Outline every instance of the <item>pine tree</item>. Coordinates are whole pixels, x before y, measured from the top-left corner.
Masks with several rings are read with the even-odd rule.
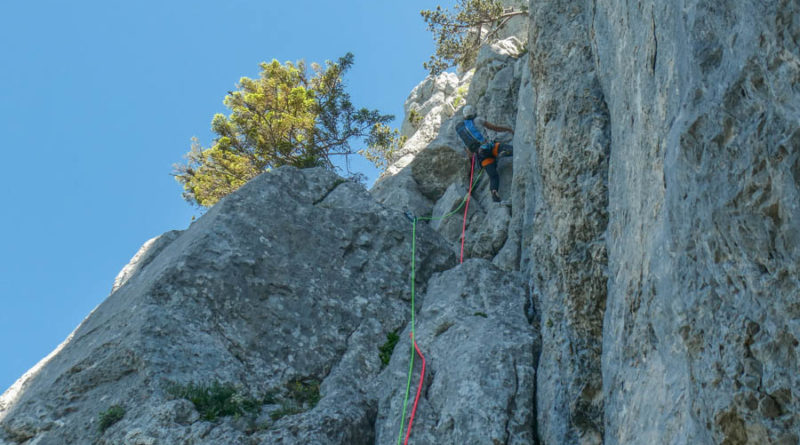
[[[421,14],[429,29],[433,33],[436,44],[436,49],[430,60],[423,65],[432,75],[436,75],[455,65],[462,70],[467,70],[473,67],[480,47],[486,43],[491,43],[509,20],[515,16],[527,14],[527,9],[517,10],[510,8],[505,8],[500,0],[460,0],[452,12],[437,6],[436,10],[422,10]]]
[[[335,62],[326,62],[324,67],[312,63],[310,72],[304,62],[282,64],[275,60],[260,65],[261,73],[259,79],[241,78],[236,91],[228,92],[223,104],[232,111],[229,116],[217,114],[213,117],[211,127],[216,136],[211,147],[205,148],[194,138],[185,164],[175,166],[174,176],[183,187],[183,196],[188,201],[204,207],[209,207],[256,176],[274,167],[290,165],[302,168],[320,166],[335,169],[332,156],[350,156],[355,153],[351,144],[358,139],[377,152],[393,144],[393,133],[385,126],[394,116],[381,114],[378,110],[358,109],[351,102],[342,78],[353,64],[353,55],[349,53]]]

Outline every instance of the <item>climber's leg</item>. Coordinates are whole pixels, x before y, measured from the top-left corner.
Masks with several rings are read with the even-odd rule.
[[[497,156],[500,157],[512,156],[513,154],[513,148],[511,144],[509,143],[500,143],[498,148],[498,152]]]
[[[497,171],[497,167],[496,163],[493,158],[492,162],[484,166],[488,175],[490,179],[490,189],[494,192],[498,191],[499,187],[499,175]]]

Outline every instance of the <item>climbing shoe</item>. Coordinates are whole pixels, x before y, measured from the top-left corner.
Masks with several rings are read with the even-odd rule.
[[[501,202],[502,200],[497,190],[492,190],[491,192],[492,198],[494,202]]]

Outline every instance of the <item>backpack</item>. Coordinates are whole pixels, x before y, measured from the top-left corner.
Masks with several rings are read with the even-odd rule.
[[[470,153],[477,153],[480,148],[485,142],[484,138],[480,131],[476,127],[472,119],[466,119],[456,124],[455,130],[467,148]]]

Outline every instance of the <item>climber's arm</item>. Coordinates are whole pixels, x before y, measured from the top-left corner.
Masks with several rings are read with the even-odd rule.
[[[509,128],[510,127],[499,126],[486,121],[484,125],[485,125],[485,127],[490,129],[494,131],[509,132],[513,134],[513,129]]]

